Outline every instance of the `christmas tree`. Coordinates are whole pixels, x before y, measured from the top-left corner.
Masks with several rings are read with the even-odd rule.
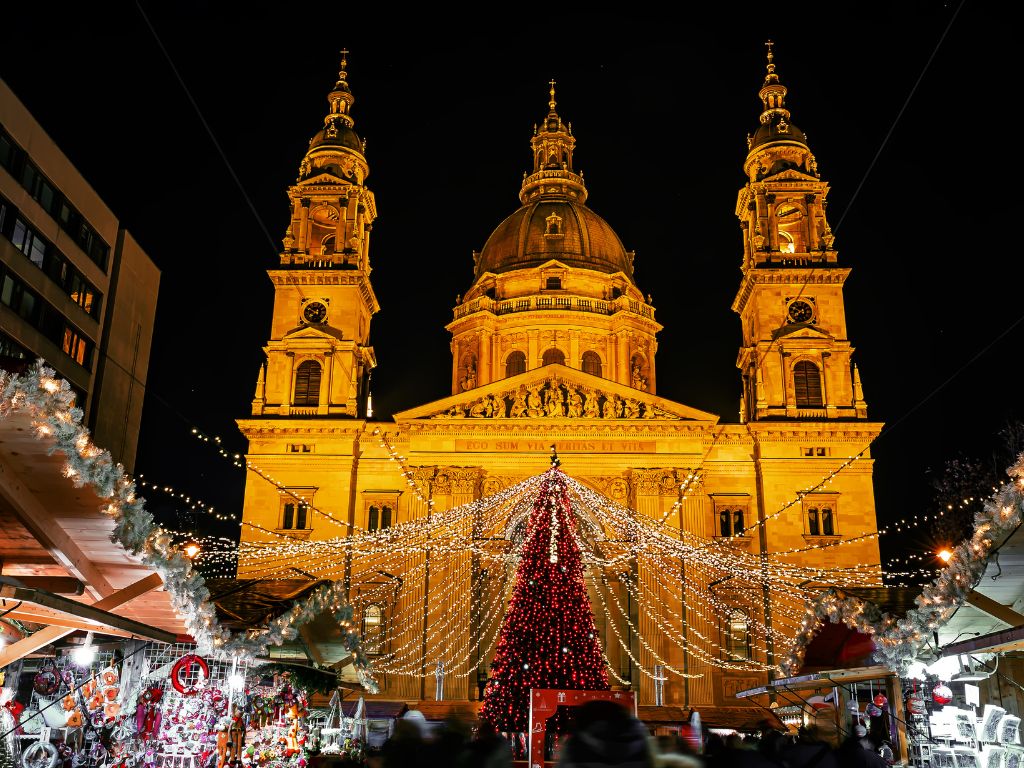
[[[479,716],[491,722],[501,732],[527,731],[530,688],[552,689],[608,690],[609,684],[584,580],[581,554],[575,535],[575,524],[568,497],[566,479],[555,456],[542,483],[529,520],[513,593],[503,624],[489,682]]]

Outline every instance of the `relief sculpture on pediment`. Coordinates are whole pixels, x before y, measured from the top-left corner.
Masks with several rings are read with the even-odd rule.
[[[639,398],[625,397],[569,382],[552,378],[544,381],[519,385],[518,389],[503,393],[489,394],[465,403],[455,403],[436,415],[432,418],[513,418],[628,419],[680,418],[675,415]]]

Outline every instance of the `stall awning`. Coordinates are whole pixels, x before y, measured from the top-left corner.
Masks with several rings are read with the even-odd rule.
[[[0,584],[0,608],[8,618],[51,626],[58,626],[131,638],[149,639],[167,643],[176,642],[177,635],[113,613],[98,607],[73,600],[47,591],[15,585],[14,579],[6,578]],[[134,591],[141,595],[150,589],[162,586],[160,578],[154,574],[149,583],[137,587]]]
[[[766,685],[741,691],[736,694],[736,698],[747,698],[758,695],[792,691],[816,689],[831,685],[846,684],[875,680],[894,676],[893,672],[887,667],[883,665],[874,666],[832,670],[773,680]]]

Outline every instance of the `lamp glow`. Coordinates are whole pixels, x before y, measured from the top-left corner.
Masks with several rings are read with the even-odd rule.
[[[938,552],[936,556],[944,563],[948,564],[953,557],[953,553],[947,549],[943,549]]]
[[[244,676],[235,672],[234,674],[230,675],[228,679],[228,683],[231,690],[236,691],[243,690],[245,681]]]
[[[185,555],[188,559],[193,560],[201,553],[201,546],[197,543],[195,541],[187,543],[183,549]]]
[[[77,666],[86,667],[90,666],[95,659],[97,653],[96,648],[92,645],[93,633],[89,632],[83,645],[74,649],[71,653],[72,660]]]

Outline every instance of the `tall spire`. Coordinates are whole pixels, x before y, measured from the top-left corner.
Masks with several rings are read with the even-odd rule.
[[[767,63],[764,83],[759,93],[763,106],[763,111],[760,117],[760,123],[769,123],[775,115],[785,120],[789,120],[791,114],[785,108],[784,102],[787,91],[786,87],[782,85],[776,72],[776,66],[774,62],[773,41],[769,40],[765,44],[767,51]]]
[[[551,79],[549,83],[549,111],[540,127],[535,129],[531,144],[533,152],[533,171],[524,177],[520,198],[522,204],[539,195],[569,198],[584,202],[587,194],[581,173],[573,171],[573,154],[575,144],[571,124],[565,124],[556,111],[555,80]]]
[[[340,51],[341,59],[337,82],[328,96],[330,111],[325,118],[325,125],[329,125],[335,121],[339,121],[350,128],[354,126],[354,121],[350,114],[351,108],[355,100],[347,81],[347,56],[349,52],[346,48]]]

